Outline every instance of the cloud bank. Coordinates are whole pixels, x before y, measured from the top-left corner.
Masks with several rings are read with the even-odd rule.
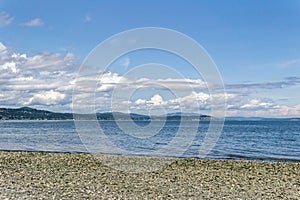
[[[200,79],[164,78],[153,79],[143,77],[132,79],[113,72],[103,72],[100,76],[96,74],[86,77],[80,79],[76,78],[80,65],[78,58],[71,53],[61,54],[57,53],[45,52],[29,56],[23,53],[14,52],[1,43],[0,44],[0,107],[12,107],[31,106],[36,108],[62,112],[72,112],[72,98],[74,85],[77,85],[76,97],[80,98],[82,106],[95,104],[95,108],[99,111],[106,111],[112,109],[112,102],[114,108],[124,112],[128,111],[133,112],[144,113],[150,110],[156,111],[173,112],[179,111],[209,114],[212,102],[212,97],[207,89],[208,83]],[[277,117],[300,117],[300,104],[293,105],[283,104],[277,101],[277,99],[270,96],[263,97],[255,95],[258,93],[273,90],[283,89],[295,87],[300,88],[300,77],[294,76],[288,77],[281,81],[275,82],[236,84],[227,84],[225,97],[221,95],[214,97],[214,104],[220,102],[226,98],[227,102],[227,115],[232,116],[254,116]],[[128,67],[130,60],[120,60],[120,67]],[[90,85],[89,78],[98,79],[98,85]],[[135,91],[129,99],[123,98],[132,91]],[[91,100],[91,93],[95,94]],[[171,93],[176,90],[176,95]],[[111,101],[112,96],[115,99]]]

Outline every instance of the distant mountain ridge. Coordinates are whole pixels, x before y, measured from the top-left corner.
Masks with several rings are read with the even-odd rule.
[[[9,108],[0,108],[0,120],[46,120],[60,120],[73,119],[73,114],[69,113],[58,113],[42,110],[40,110],[28,107],[22,107],[20,108],[15,108],[17,109]]]
[[[82,114],[64,113],[60,113],[43,110],[40,110],[28,107],[22,107],[20,108],[0,108],[0,120],[66,120],[77,119],[88,120],[95,119],[95,114]],[[199,119],[208,120],[206,119],[211,119],[211,116],[205,115],[200,115],[193,113],[186,113],[188,114],[178,112],[176,113],[170,113],[165,116],[152,116],[152,117],[145,115],[133,113],[128,114],[120,112],[106,112],[102,113],[96,113],[97,120],[135,120],[139,121],[158,120],[162,120],[166,118],[169,120],[177,120],[184,119],[188,120]]]

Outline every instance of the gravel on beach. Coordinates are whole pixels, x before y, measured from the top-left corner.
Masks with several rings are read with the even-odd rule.
[[[268,162],[246,161],[218,160],[178,159],[173,159],[171,163],[162,167],[156,171],[152,171],[136,173],[121,171],[109,167],[101,162],[92,155],[88,154],[47,153],[39,152],[14,152],[0,151],[0,199],[300,199],[300,162]]]

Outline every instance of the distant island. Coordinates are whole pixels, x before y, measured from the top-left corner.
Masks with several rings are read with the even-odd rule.
[[[53,112],[44,110],[40,110],[28,107],[23,107],[19,108],[0,108],[0,120],[70,120],[74,119],[90,120],[95,119],[95,114],[83,114],[63,113]],[[193,113],[179,113],[181,112],[167,114],[167,116],[150,116],[133,113],[128,113],[130,114],[119,112],[106,112],[102,113],[96,113],[97,120],[134,120],[141,121],[158,120],[162,120],[166,118],[169,120],[200,120],[198,119],[205,120],[210,120],[213,118],[208,115],[201,115]]]

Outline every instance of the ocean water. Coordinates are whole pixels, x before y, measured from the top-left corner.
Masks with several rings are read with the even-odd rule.
[[[99,122],[99,129],[101,126],[102,133],[101,138],[93,133],[95,127],[91,128],[87,123],[86,127],[81,127],[88,137],[78,134],[74,121],[0,121],[0,150],[37,151],[64,152],[90,152],[91,146],[97,146],[104,136],[110,144],[100,142],[100,144],[104,152],[109,148],[111,153],[115,150],[108,145],[112,145],[130,154],[147,155],[157,155],[158,150],[168,147],[164,150],[172,156],[179,157],[199,157],[199,150],[202,144],[209,125],[209,121],[201,121],[198,126],[191,122],[185,122],[183,126],[179,121],[168,121],[161,127],[161,122],[153,122],[150,129],[143,129],[150,122],[136,122],[137,127],[142,127],[144,137],[137,137],[139,128],[134,130],[131,135],[131,123],[124,121],[103,121]],[[220,137],[214,147],[205,157],[209,159],[234,159],[253,160],[276,161],[300,161],[300,121],[282,121],[276,120],[272,121],[268,120],[262,121],[226,121]],[[174,145],[168,146],[175,139],[185,141],[189,141],[187,146],[183,147]],[[177,134],[180,127],[186,133],[196,130],[194,137],[187,138],[184,134],[180,136]]]

